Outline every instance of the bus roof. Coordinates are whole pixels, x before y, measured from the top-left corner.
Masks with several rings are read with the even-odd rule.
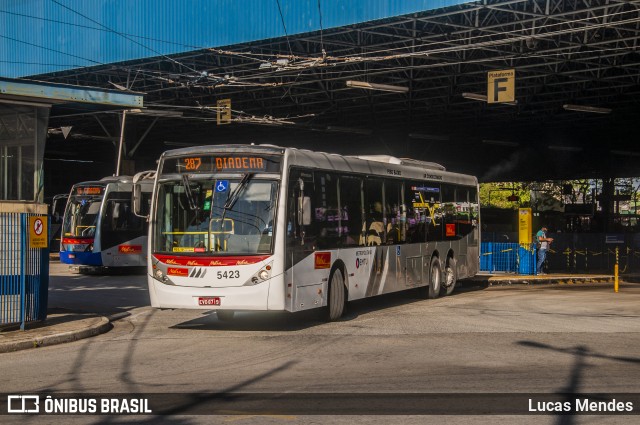
[[[473,176],[448,172],[444,166],[436,163],[407,158],[398,158],[388,155],[364,155],[360,156],[344,155],[314,151],[289,147],[283,147],[267,144],[254,145],[240,144],[232,144],[230,145],[215,145],[199,146],[170,150],[163,153],[162,157],[183,156],[222,153],[249,153],[278,154],[288,156],[291,163],[313,167],[314,165],[330,169],[345,170],[391,176],[398,176],[392,172],[394,171],[384,167],[405,169],[415,171],[401,177],[414,178],[425,178],[429,180],[440,180],[444,179],[448,181],[461,184],[477,184],[477,179]]]

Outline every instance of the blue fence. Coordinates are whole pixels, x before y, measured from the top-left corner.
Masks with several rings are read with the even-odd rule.
[[[517,243],[481,242],[480,270],[487,272],[499,272],[514,273],[528,275],[532,275],[536,273],[536,250],[525,247]]]
[[[0,213],[0,326],[20,324],[23,330],[25,322],[46,320],[47,311],[49,272],[49,248],[29,248],[29,216],[35,216],[39,214],[15,213]]]

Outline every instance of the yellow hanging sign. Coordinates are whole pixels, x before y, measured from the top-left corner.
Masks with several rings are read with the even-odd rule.
[[[487,103],[496,103],[515,102],[515,69],[508,69],[510,70],[494,71],[488,72],[487,99]]]
[[[217,101],[217,125],[231,124],[231,99],[221,99]]]

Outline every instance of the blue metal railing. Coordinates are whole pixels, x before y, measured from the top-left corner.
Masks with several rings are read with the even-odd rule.
[[[536,250],[516,243],[481,242],[480,270],[487,272],[501,272],[531,275],[536,274]]]
[[[22,330],[26,322],[46,320],[47,311],[49,272],[49,248],[29,248],[29,216],[35,216],[39,214],[15,213],[0,213],[0,326],[19,324]]]

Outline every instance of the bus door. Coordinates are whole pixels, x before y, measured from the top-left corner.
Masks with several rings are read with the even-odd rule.
[[[299,311],[319,307],[325,304],[328,280],[331,267],[336,255],[321,244],[322,236],[319,232],[319,224],[314,215],[315,205],[311,204],[316,192],[313,172],[295,168],[290,171],[289,182],[287,190],[287,210],[286,225],[287,231],[285,255],[285,283],[290,284],[291,306],[291,311]]]

